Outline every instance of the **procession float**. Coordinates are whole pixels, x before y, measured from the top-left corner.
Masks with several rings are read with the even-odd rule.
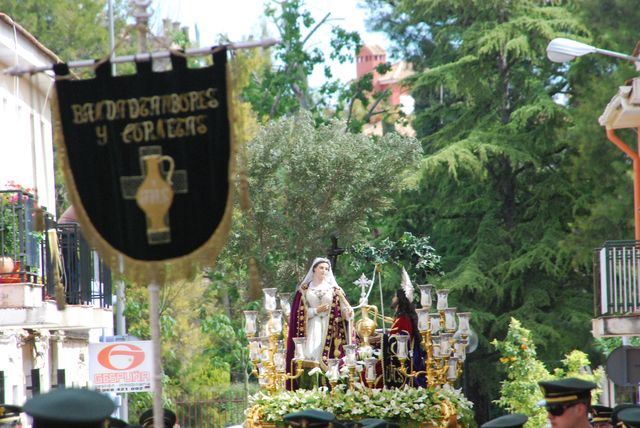
[[[391,303],[395,317],[386,317],[382,308],[369,304],[369,296],[377,280],[380,285],[380,270],[376,267],[370,280],[364,274],[353,284],[361,288],[358,306],[350,306],[342,290],[335,282],[327,259],[317,258],[313,263],[307,275],[299,285],[294,296],[290,293],[278,293],[276,288],[264,289],[264,305],[260,311],[244,311],[245,327],[253,373],[261,388],[251,398],[244,425],[254,428],[282,426],[285,415],[311,409],[326,411],[335,415],[337,422],[347,422],[346,426],[357,426],[358,421],[369,418],[379,419],[411,427],[466,427],[472,419],[472,404],[458,387],[473,333],[470,328],[470,313],[460,312],[448,305],[448,289],[437,289],[431,284],[418,285],[415,291],[406,270],[402,269],[401,285]]]

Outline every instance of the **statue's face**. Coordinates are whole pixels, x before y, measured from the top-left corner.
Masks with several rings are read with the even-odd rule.
[[[314,275],[317,279],[324,279],[330,268],[328,263],[321,262],[313,269]]]

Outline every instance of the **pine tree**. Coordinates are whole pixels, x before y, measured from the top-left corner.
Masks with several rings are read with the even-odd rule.
[[[570,256],[558,250],[558,244],[569,232],[574,194],[571,181],[561,167],[566,161],[568,142],[558,139],[557,132],[570,120],[566,107],[553,101],[563,91],[557,80],[562,68],[546,60],[545,49],[550,39],[563,35],[578,38],[588,36],[587,32],[563,7],[532,0],[470,2],[445,0],[403,1],[368,0],[376,14],[371,18],[375,28],[383,30],[398,43],[398,50],[406,57],[413,59],[417,73],[412,82],[412,93],[416,99],[415,126],[426,152],[418,187],[399,198],[401,207],[387,226],[393,234],[405,230],[430,234],[435,248],[442,257],[445,276],[437,285],[451,289],[456,306],[473,312],[472,326],[480,333],[480,348],[470,358],[468,370],[468,394],[476,404],[476,417],[480,421],[490,418],[490,400],[498,394],[495,357],[488,348],[486,340],[504,333],[511,317],[516,317],[534,333],[542,357],[548,361],[557,361],[565,351],[590,343],[591,280],[570,269]]]

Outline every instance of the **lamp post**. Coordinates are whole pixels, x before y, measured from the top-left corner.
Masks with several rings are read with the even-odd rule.
[[[624,91],[622,86],[620,93],[615,95],[600,118],[600,124],[606,127],[607,138],[623,152],[632,159],[634,175],[634,218],[635,240],[640,242],[640,106],[633,100],[629,99],[632,92],[632,87]],[[551,41],[547,47],[547,57],[554,62],[566,62],[587,54],[596,53],[633,62],[638,70],[640,70],[640,57],[620,53],[599,48],[580,42],[564,38],[556,38]],[[619,128],[638,128],[636,149],[635,151],[624,143],[614,132]],[[634,89],[640,89],[640,80],[634,79]],[[638,93],[633,96],[638,97]]]
[[[598,48],[581,42],[565,38],[556,38],[549,43],[546,50],[548,59],[554,62],[562,63],[570,61],[576,58],[587,54],[594,53],[602,54],[603,55],[628,60],[634,62],[640,62],[640,58],[634,56]]]

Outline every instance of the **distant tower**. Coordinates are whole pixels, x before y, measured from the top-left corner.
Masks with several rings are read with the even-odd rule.
[[[386,90],[390,90],[389,99],[389,103],[393,106],[400,106],[409,115],[413,110],[413,99],[410,95],[408,89],[402,84],[402,80],[414,74],[411,64],[405,61],[402,61],[392,64],[390,70],[382,75],[374,70],[379,65],[387,62],[387,56],[385,50],[378,45],[365,45],[361,47],[356,58],[356,74],[358,79],[368,73],[373,72],[373,77],[372,82],[373,92],[381,92]],[[370,129],[364,129],[364,133],[381,135],[382,130],[379,122],[383,116],[377,115],[371,118]],[[408,135],[415,136],[415,131],[409,127],[404,127],[407,129],[397,130],[404,135]]]
[[[360,78],[367,73],[372,72],[378,65],[387,62],[385,49],[377,45],[365,45],[360,50],[357,56],[356,66],[357,78]]]

